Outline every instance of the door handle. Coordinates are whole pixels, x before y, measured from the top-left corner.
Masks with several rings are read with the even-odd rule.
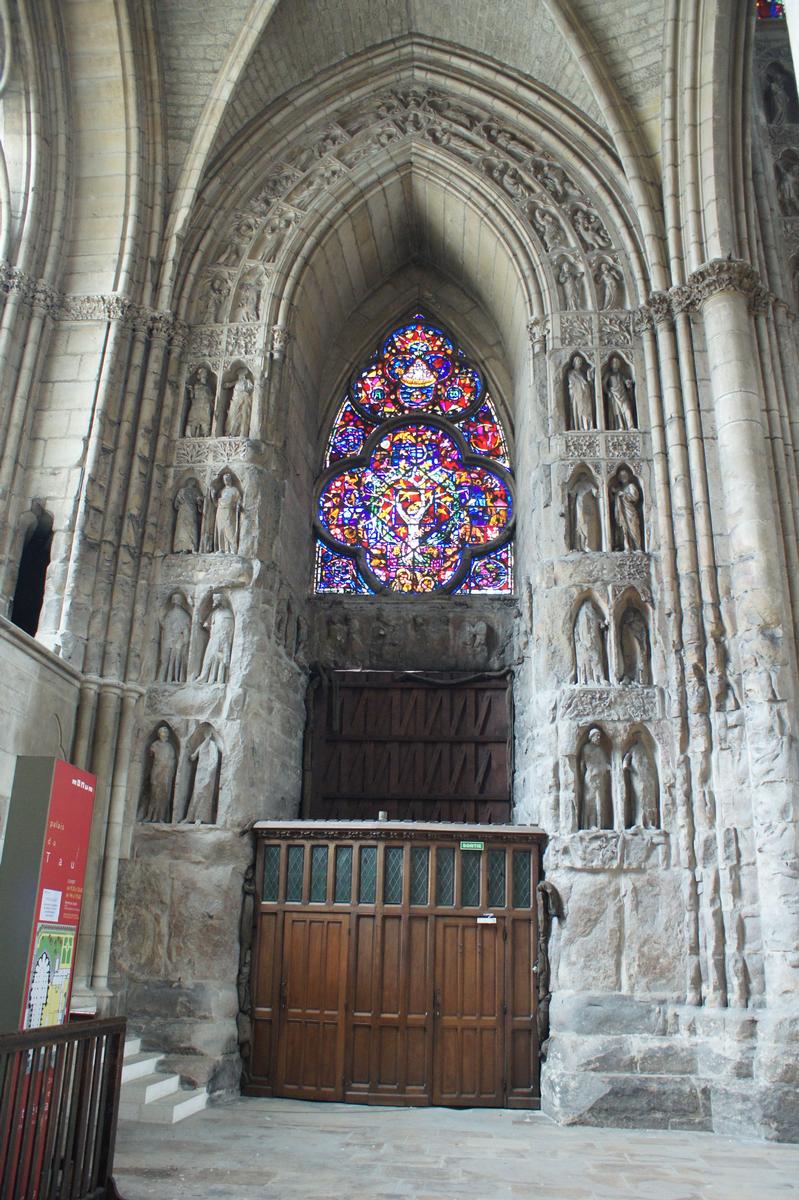
[[[284,978],[280,983],[279,1002],[281,1010],[285,1010],[287,1003],[287,982]]]
[[[440,1018],[441,1014],[441,998],[440,991],[437,987],[434,991],[434,1018]]]

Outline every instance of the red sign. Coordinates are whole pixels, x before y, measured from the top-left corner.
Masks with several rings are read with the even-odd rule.
[[[65,1022],[68,1014],[96,785],[96,777],[61,760],[55,760],[28,962],[28,986],[21,1019],[22,1028],[31,1028]]]

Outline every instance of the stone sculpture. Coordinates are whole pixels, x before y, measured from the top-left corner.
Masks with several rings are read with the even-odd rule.
[[[191,618],[184,605],[184,597],[178,592],[174,592],[170,598],[170,605],[162,621],[158,680],[167,683],[182,683],[186,681],[188,655],[191,627]]]
[[[215,515],[213,539],[213,552],[224,554],[237,554],[239,546],[241,512],[242,508],[242,497],[240,488],[236,479],[232,472],[224,471],[219,482],[211,488],[211,497],[215,506]]]
[[[232,322],[250,323],[258,321],[260,317],[260,296],[261,288],[259,283],[254,277],[244,277],[240,283],[232,316]]]
[[[613,309],[619,306],[622,277],[620,271],[610,262],[603,260],[599,264],[594,275],[601,310]]]
[[[567,410],[570,430],[591,430],[595,428],[594,404],[593,369],[581,354],[574,354],[566,374]]]
[[[169,727],[163,723],[158,729],[148,751],[149,763],[149,801],[142,820],[150,822],[169,822],[171,818],[173,793],[177,761],[176,751],[171,739]]]
[[[612,507],[614,534],[614,539],[617,549],[627,552],[643,551],[644,547],[643,526],[641,514],[641,489],[629,470],[622,467],[617,474],[617,483],[613,492]]]
[[[537,207],[533,210],[533,219],[548,252],[564,244],[564,235],[561,225],[553,213],[548,209]]]
[[[199,548],[200,530],[200,521],[203,505],[203,497],[196,479],[191,478],[182,484],[176,493],[173,504],[176,514],[172,548],[174,553],[197,553]]]
[[[576,310],[581,307],[582,291],[580,282],[583,272],[570,258],[563,258],[558,275],[558,281],[561,287],[565,309]]]
[[[635,429],[637,425],[634,396],[634,383],[630,372],[620,355],[611,355],[603,380],[603,392],[606,414],[606,424],[608,429],[629,431]]]
[[[199,682],[226,684],[228,674],[233,642],[235,623],[233,614],[222,596],[216,594],[213,598],[210,612],[202,627],[208,633],[208,640],[203,657],[201,668],[197,678]]]
[[[195,769],[192,790],[186,814],[181,823],[210,824],[215,823],[219,772],[221,755],[213,735],[210,730],[189,757],[190,761],[195,764]]]
[[[607,626],[593,601],[586,599],[580,607],[574,622],[573,635],[575,666],[575,681],[578,685],[601,686],[608,682],[606,643],[606,634]]]
[[[597,489],[588,477],[582,476],[577,479],[570,494],[570,549],[581,552],[595,552],[602,550],[602,532]]]
[[[202,323],[213,324],[221,322],[225,302],[230,292],[230,285],[226,277],[221,274],[214,274],[206,283],[206,302]]]
[[[257,229],[257,222],[251,217],[243,216],[235,224],[229,238],[219,258],[219,265],[234,267],[239,265]]]
[[[651,683],[651,672],[649,636],[645,619],[635,605],[631,605],[624,611],[619,624],[619,644],[621,660],[621,683],[626,684],[634,684],[647,685]]]
[[[604,746],[601,731],[594,726],[589,732],[588,737],[581,750],[579,771],[580,791],[580,819],[579,824],[581,829],[605,829],[613,827],[610,764],[608,754]]]
[[[765,88],[764,98],[766,103],[768,123],[777,128],[783,127],[788,119],[790,104],[790,94],[782,73],[782,68],[777,65],[772,74]]]
[[[225,435],[229,437],[247,437],[249,433],[253,384],[252,378],[245,368],[240,368],[232,388],[225,426]]]
[[[572,211],[573,225],[585,247],[589,250],[601,249],[610,246],[610,238],[598,215],[589,209],[582,206],[576,206]]]
[[[625,827],[659,828],[659,787],[657,771],[649,751],[641,740],[637,739],[630,747],[624,756],[622,764],[625,782]]]
[[[186,423],[185,435],[192,438],[209,437],[212,430],[215,391],[208,368],[202,366],[197,368],[193,382],[187,383],[187,391],[189,399],[189,405]]]

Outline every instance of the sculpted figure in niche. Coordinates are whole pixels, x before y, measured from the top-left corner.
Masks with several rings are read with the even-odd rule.
[[[243,216],[235,223],[232,233],[219,259],[219,264],[232,267],[237,267],[241,261],[257,228],[257,223],[252,217]]]
[[[158,681],[170,683],[184,683],[187,677],[187,665],[191,626],[191,618],[184,605],[184,597],[176,591],[170,598],[170,606],[162,621]]]
[[[232,389],[225,427],[225,435],[231,437],[245,437],[249,435],[251,404],[253,389],[252,379],[246,369],[242,368],[238,372]]]
[[[569,427],[574,430],[591,430],[596,428],[594,413],[594,404],[593,369],[582,355],[575,353],[566,374],[566,384]]]
[[[657,770],[648,749],[641,740],[637,739],[624,756],[622,763],[625,783],[625,827],[660,828],[659,808],[659,786]]]
[[[577,206],[572,211],[573,225],[585,247],[590,250],[603,248],[610,245],[610,238],[597,214],[583,207]]]
[[[244,277],[239,286],[236,303],[232,316],[232,322],[248,323],[258,321],[260,317],[260,295],[261,287],[259,282],[252,277]]]
[[[580,282],[583,272],[571,259],[563,258],[558,276],[558,281],[561,286],[565,308],[569,310],[576,310],[581,307],[582,291]]]
[[[580,816],[579,825],[581,829],[608,829],[613,827],[610,763],[608,754],[603,744],[602,733],[595,727],[589,731],[588,737],[581,750],[578,776],[580,783]]]
[[[213,275],[206,284],[207,291],[203,322],[213,324],[221,322],[224,305],[230,291],[230,285],[225,275]]]
[[[610,262],[604,260],[599,263],[594,276],[600,307],[603,310],[613,309],[619,306],[620,298],[620,286],[622,282],[621,272]]]
[[[211,610],[202,627],[208,634],[208,640],[197,681],[215,684],[227,682],[235,625],[233,614],[221,595],[214,595]]]
[[[612,493],[612,508],[615,545],[617,549],[627,552],[640,551],[644,550],[643,525],[641,511],[641,489],[628,468],[620,468],[616,478],[616,485]]]
[[[211,489],[211,495],[216,509],[214,526],[213,547],[215,552],[225,554],[238,554],[242,501],[241,490],[232,472],[223,471],[220,482]]]
[[[219,771],[221,754],[213,736],[210,731],[189,757],[191,762],[196,764],[192,791],[186,814],[181,823],[196,823],[211,824],[215,823]]]
[[[190,478],[178,489],[173,502],[176,515],[172,549],[174,553],[197,553],[199,548],[200,521],[203,505],[203,497],[196,479]]]
[[[192,438],[208,437],[211,433],[214,407],[215,387],[211,382],[211,378],[208,368],[202,366],[197,369],[193,382],[187,383],[187,390],[189,398],[189,405],[186,423],[185,435]]]
[[[619,626],[619,643],[621,659],[621,683],[626,684],[650,685],[651,681],[651,659],[649,637],[645,619],[635,605],[630,605],[623,614]]]
[[[548,209],[537,207],[533,211],[534,223],[540,234],[547,251],[551,251],[557,247],[563,245],[565,240],[561,225],[553,213]]]
[[[575,682],[579,685],[605,685],[608,681],[606,645],[607,623],[603,622],[596,605],[588,598],[580,607],[575,620],[573,634],[575,662]]]
[[[620,355],[611,355],[603,380],[603,393],[605,401],[607,429],[630,430],[635,429],[637,425],[634,395],[634,383],[629,369]]]
[[[588,477],[583,476],[577,480],[570,495],[571,523],[571,550],[583,552],[593,552],[602,550],[601,524],[597,489]]]
[[[173,792],[177,761],[176,750],[172,743],[168,726],[161,724],[149,748],[149,802],[142,820],[154,822],[169,822],[171,818]]]
[[[783,152],[775,164],[778,196],[783,213],[790,216],[799,213],[799,162],[794,151],[788,150]]]

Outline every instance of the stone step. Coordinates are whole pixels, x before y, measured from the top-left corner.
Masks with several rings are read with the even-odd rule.
[[[141,1053],[141,1037],[129,1037],[125,1039],[123,1059],[126,1060]]]
[[[159,1052],[140,1052],[123,1059],[122,1078],[123,1085],[131,1081],[157,1072],[157,1068],[162,1056]]]
[[[204,1109],[208,1101],[208,1092],[202,1089],[191,1091],[179,1091],[151,1102],[139,1105],[135,1116],[126,1118],[148,1123],[172,1125]]]
[[[180,1077],[174,1074],[153,1073],[145,1076],[139,1077],[124,1084],[122,1088],[120,1101],[121,1107],[120,1111],[122,1115],[127,1117],[127,1113],[122,1113],[122,1107],[129,1109],[135,1109],[138,1105],[151,1103],[180,1090]]]

